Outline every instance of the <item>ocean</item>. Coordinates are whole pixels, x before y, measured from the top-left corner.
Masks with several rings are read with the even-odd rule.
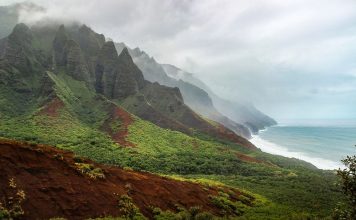
[[[328,120],[324,121],[310,121],[288,122],[282,123],[276,126],[270,127],[256,135],[250,141],[263,151],[268,153],[297,158],[311,163],[321,169],[337,169],[343,166],[340,160],[346,157],[346,155],[356,155],[356,121],[352,120],[332,121]]]

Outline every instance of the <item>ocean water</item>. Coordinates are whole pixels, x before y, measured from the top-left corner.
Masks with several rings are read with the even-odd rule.
[[[321,169],[338,169],[339,167],[343,167],[340,160],[346,157],[346,155],[356,155],[356,121],[345,121],[332,122],[328,121],[291,123],[287,123],[267,128],[251,139],[251,142],[261,149],[263,151],[268,153],[297,158],[311,163]]]

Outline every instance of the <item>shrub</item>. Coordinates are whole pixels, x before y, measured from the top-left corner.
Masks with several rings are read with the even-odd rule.
[[[151,208],[152,210],[152,214],[154,215],[154,219],[157,220],[172,220],[170,219],[177,220],[208,220],[219,219],[210,213],[205,212],[201,212],[201,208],[199,207],[192,207],[188,210],[179,206],[177,206],[177,213],[175,213],[169,210],[163,211],[159,208]]]
[[[244,205],[239,201],[237,201],[235,202],[230,199],[229,195],[223,192],[219,192],[219,195],[215,196],[210,196],[211,199],[213,204],[218,207],[221,211],[221,214],[228,216],[231,215],[241,216],[244,212],[245,205]]]
[[[18,189],[16,182],[14,178],[10,178],[9,181],[8,185],[8,189],[5,196],[0,202],[0,219],[11,219],[18,218],[24,215],[24,211],[22,208],[22,204],[26,197],[26,195],[24,191],[20,189]]]
[[[119,205],[118,203],[119,209],[124,218],[132,220],[135,219],[137,220],[146,219],[140,212],[139,208],[135,205],[131,197],[127,195],[122,195],[119,200]]]
[[[93,179],[97,179],[97,178],[101,179],[105,179],[105,176],[102,169],[98,168],[95,168],[92,164],[82,163],[75,163],[76,169],[81,173],[88,176],[89,178]]]
[[[84,158],[77,155],[76,154],[73,158],[73,160],[77,163],[83,163],[84,162]]]

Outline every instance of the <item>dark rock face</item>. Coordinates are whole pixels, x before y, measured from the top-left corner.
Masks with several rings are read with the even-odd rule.
[[[0,39],[0,59],[4,56],[6,43],[6,39]]]
[[[133,62],[127,50],[123,50],[119,57],[112,41],[106,42],[104,36],[97,34],[85,25],[77,28],[73,27],[66,29],[63,25],[59,27],[53,42],[54,66],[59,71],[64,68],[67,73],[77,80],[86,82],[92,85],[98,93],[102,94],[108,98],[121,100],[129,96],[137,93],[143,87],[145,83],[141,72]]]
[[[89,71],[90,77],[90,84],[94,84],[95,82],[95,76],[97,60],[99,55],[99,52],[105,43],[105,39],[104,35],[100,34],[98,34],[91,29],[85,25],[80,25],[82,26],[76,26],[68,28],[69,35],[73,40],[77,42],[81,49],[83,53],[84,58],[85,58],[87,63],[87,67]]]
[[[138,93],[139,89],[143,88],[144,84],[144,80],[141,72],[135,65],[132,60],[126,49],[126,53],[125,50],[118,56],[113,42],[106,42],[103,46],[100,52],[95,70],[95,79],[96,77],[95,85],[96,91],[104,95],[109,98],[114,99],[122,99],[134,94]]]
[[[3,58],[7,60],[8,63],[20,69],[24,72],[28,72],[31,71],[31,62],[30,58],[34,56],[32,48],[33,36],[30,29],[26,25],[22,24],[19,24],[15,26],[12,33],[9,36],[6,41],[4,50],[3,54]]]
[[[116,50],[112,50],[112,43],[110,42],[106,42],[100,50],[95,70],[95,88],[97,92],[106,96],[110,98],[114,98],[115,80],[117,72],[117,66],[118,56]]]
[[[124,76],[128,76],[131,78],[136,80],[138,89],[142,89],[144,87],[145,83],[145,81],[141,71],[134,63],[126,47],[124,50],[120,53],[119,58],[119,63],[118,63],[120,70],[123,73],[120,75]],[[114,44],[113,47],[114,48],[115,48]]]
[[[32,42],[33,38],[31,31],[25,24],[21,23],[15,26],[12,32],[8,37],[11,42],[16,43],[20,46],[26,46],[26,47],[30,46],[31,42]]]
[[[68,37],[66,33],[63,25],[61,25],[58,30],[56,34],[55,38],[53,42],[54,61],[54,65],[57,66],[64,66],[66,65],[65,61],[64,52],[66,43],[68,39]]]
[[[96,56],[97,53],[105,43],[105,39],[104,35],[95,33],[95,32],[85,25],[82,25],[75,34],[72,35],[73,39],[80,45],[80,47],[84,52],[87,56]]]
[[[148,102],[158,110],[163,113],[171,117],[175,118],[179,118],[180,114],[184,111],[188,110],[187,106],[184,105],[183,99],[181,94],[178,88],[172,88],[160,85],[161,84],[155,83],[149,83],[142,91],[142,93],[146,95],[145,96]]]
[[[2,53],[0,61],[0,84],[8,85],[12,90],[22,94],[23,95],[31,95],[33,89],[32,82],[28,80],[32,78],[37,78],[43,71],[41,64],[43,58],[40,53],[36,50],[35,43],[32,31],[24,24],[19,24],[15,26],[12,32],[7,38],[3,39],[1,44],[2,50],[1,48]]]
[[[74,40],[69,39],[66,33],[64,26],[62,25],[59,29],[53,42],[54,60],[54,64],[55,68],[65,68],[67,73],[75,79],[80,81],[84,81],[89,82],[89,72],[80,47]]]
[[[65,57],[65,64],[67,68],[68,73],[75,79],[79,80],[80,81],[89,81],[89,76],[87,67],[81,52],[81,50],[79,46],[76,42],[72,40],[68,40],[64,48],[64,52],[63,56]]]

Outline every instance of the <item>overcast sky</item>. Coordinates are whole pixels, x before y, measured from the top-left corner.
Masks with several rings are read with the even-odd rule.
[[[139,47],[156,58],[157,62],[173,64],[194,73],[223,97],[232,98],[242,96],[247,97],[260,109],[278,120],[305,118],[356,118],[356,0],[350,0],[195,0],[65,0],[33,0],[33,2],[48,8],[47,16],[70,20],[75,19],[87,24],[97,31],[119,42],[125,42],[131,47]],[[28,21],[39,19],[44,16],[29,17],[25,12],[21,19]],[[17,1],[0,0],[0,4],[6,5]]]

